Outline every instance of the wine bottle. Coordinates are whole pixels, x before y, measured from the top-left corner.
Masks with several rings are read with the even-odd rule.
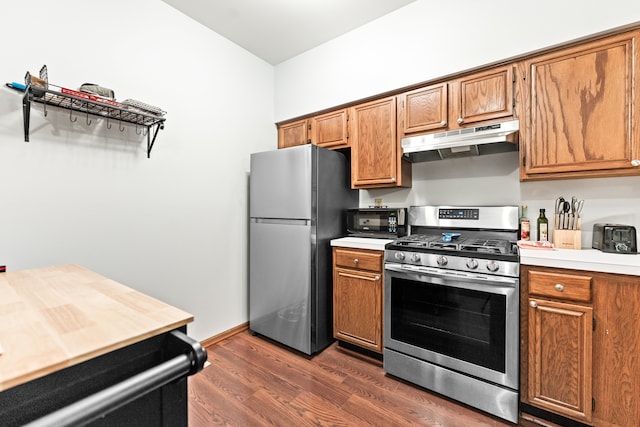
[[[537,231],[538,241],[548,241],[548,220],[545,215],[545,208],[540,208],[540,214],[537,220]]]

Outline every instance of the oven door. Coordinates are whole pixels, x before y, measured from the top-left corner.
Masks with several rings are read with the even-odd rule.
[[[519,279],[391,263],[386,263],[385,268],[385,315],[384,343],[385,347],[413,357],[516,390],[518,389],[519,338]]]

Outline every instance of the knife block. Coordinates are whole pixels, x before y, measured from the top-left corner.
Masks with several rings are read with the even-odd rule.
[[[559,230],[557,229],[553,231],[553,243],[555,248],[560,249],[581,249],[581,230]]]

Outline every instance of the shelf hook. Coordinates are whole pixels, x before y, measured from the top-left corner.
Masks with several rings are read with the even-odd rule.
[[[90,125],[92,121],[89,118],[89,113],[88,111],[89,105],[87,102],[86,107],[87,108],[86,115],[86,124],[89,125]]]
[[[47,110],[46,98],[45,100],[43,96],[44,103],[43,101],[43,107],[44,115],[46,118],[48,113]]]
[[[122,124],[122,112],[123,111],[119,110],[119,128],[120,132],[122,132],[126,129],[125,128]]]
[[[73,118],[72,119],[72,114],[73,110],[74,109],[70,108],[69,113],[69,118],[70,122],[75,122],[77,121],[77,117]],[[73,105],[74,104],[70,105],[73,106]]]
[[[107,129],[111,129],[112,127],[111,123],[110,122],[110,112],[111,111],[107,110],[107,123],[106,125]]]
[[[138,124],[136,121],[136,135],[141,135],[142,133],[142,131],[139,132],[138,129]]]

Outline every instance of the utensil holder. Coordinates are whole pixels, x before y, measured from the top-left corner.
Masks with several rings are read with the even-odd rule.
[[[553,231],[553,243],[555,248],[560,249],[581,249],[581,230],[559,230],[557,229]]]

